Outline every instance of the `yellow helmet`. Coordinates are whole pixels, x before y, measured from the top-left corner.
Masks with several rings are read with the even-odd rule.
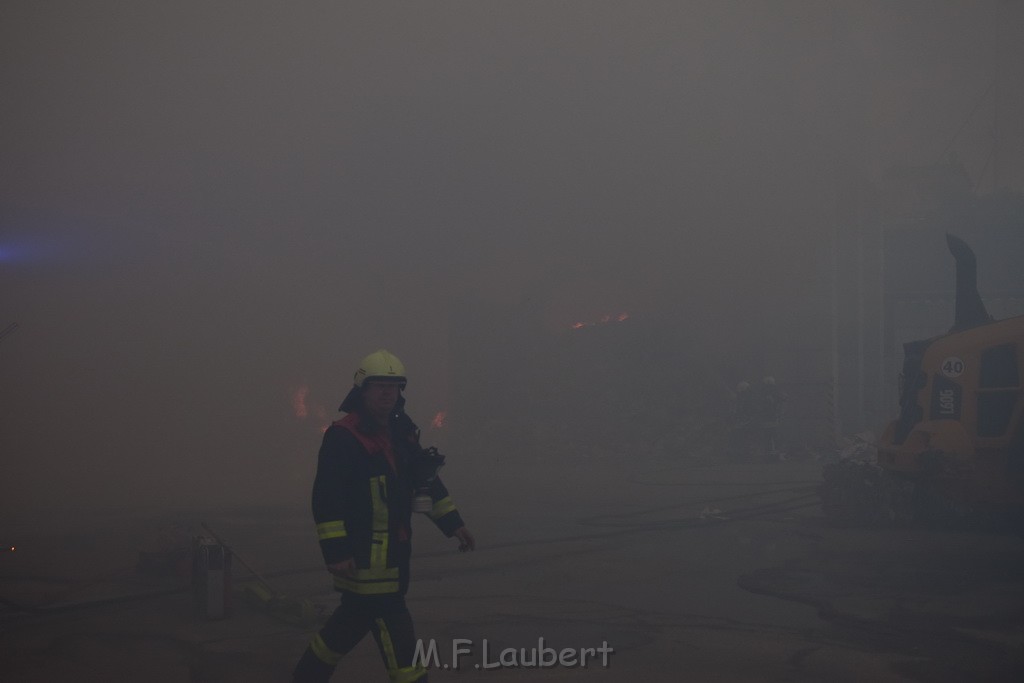
[[[354,386],[362,388],[366,381],[385,381],[399,383],[403,390],[406,384],[405,368],[401,361],[394,355],[387,350],[381,349],[366,356],[360,363],[353,377]]]

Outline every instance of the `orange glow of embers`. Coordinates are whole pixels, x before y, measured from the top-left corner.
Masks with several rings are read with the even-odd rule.
[[[622,322],[630,318],[628,312],[622,312],[616,315],[606,314],[595,321],[586,322],[578,321],[571,324],[570,329],[577,330],[587,327],[609,324],[615,322]]]
[[[439,411],[434,417],[431,422],[431,426],[434,428],[439,429],[443,428],[446,418],[446,411]]]
[[[310,414],[306,403],[309,392],[308,386],[303,386],[296,389],[292,392],[292,406],[294,414],[297,418],[304,419]]]
[[[320,425],[320,429],[321,433],[326,432],[331,423],[331,419],[326,408],[318,402],[310,400],[310,389],[308,385],[303,385],[290,391],[291,406],[294,415],[297,419],[302,420],[312,419],[317,421]]]

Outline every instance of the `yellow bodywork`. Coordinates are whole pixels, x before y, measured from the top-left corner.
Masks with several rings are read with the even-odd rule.
[[[921,420],[912,426],[903,442],[895,443],[901,420],[894,420],[887,425],[878,443],[878,464],[885,469],[910,476],[924,472],[941,461],[941,471],[931,469],[929,473],[947,479],[948,483],[968,498],[979,496],[1004,500],[1021,498],[1021,490],[1007,476],[1011,458],[1024,458],[1021,448],[1024,425],[1024,404],[1020,376],[1024,368],[1024,315],[952,333],[931,340],[923,355],[920,370],[926,378],[915,392],[914,401],[920,409]],[[999,379],[994,386],[982,386],[982,359],[987,350],[1011,345],[1012,349],[1004,354],[1016,364],[1016,381]],[[979,424],[980,413],[995,404],[999,405],[999,417],[988,415],[984,427]]]

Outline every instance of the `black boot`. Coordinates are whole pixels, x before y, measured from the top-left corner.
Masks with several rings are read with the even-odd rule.
[[[307,648],[293,671],[293,683],[328,683],[330,678],[334,671],[335,667],[324,662],[313,653],[312,648]]]

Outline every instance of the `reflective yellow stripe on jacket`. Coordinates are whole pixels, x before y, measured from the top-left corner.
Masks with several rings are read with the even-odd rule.
[[[349,578],[337,576],[333,578],[335,588],[346,590],[361,594],[380,594],[397,592],[399,587],[399,569],[396,567],[377,570],[357,568],[355,578]]]
[[[338,520],[317,524],[316,528],[319,540],[323,540],[335,538],[342,538],[347,537],[345,525],[343,520]]]
[[[373,514],[369,568],[357,568],[355,578],[334,577],[334,587],[362,594],[377,594],[398,592],[399,583],[399,568],[387,566],[389,534],[388,535],[389,516],[386,498],[386,476],[380,475],[369,480]]]
[[[431,519],[436,520],[453,511],[457,509],[456,508],[450,496],[446,496],[446,497],[434,503],[430,515]]]
[[[383,474],[370,480],[370,488],[373,514],[371,546],[370,551],[370,569],[384,569],[387,565],[388,539],[388,531],[389,515],[386,500],[386,479]]]

